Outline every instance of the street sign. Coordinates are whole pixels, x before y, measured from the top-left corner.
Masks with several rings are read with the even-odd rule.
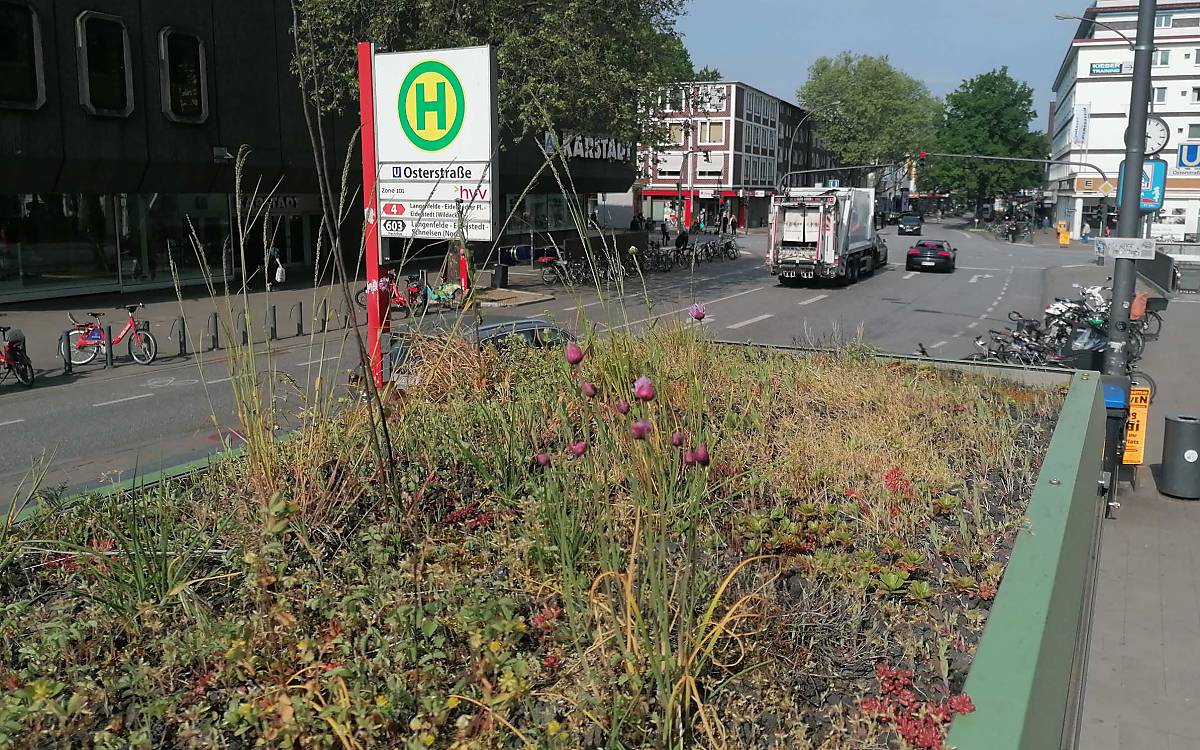
[[[494,194],[496,148],[495,54],[490,45],[467,48],[374,54],[373,63],[373,89],[376,191],[382,217],[405,217],[379,222],[382,237],[449,239],[462,235],[468,241],[492,241],[496,228]]]
[[[1152,238],[1122,238],[1109,237],[1096,239],[1097,252],[1108,257],[1115,258],[1137,260],[1154,260],[1156,251],[1156,240]]]
[[[1140,210],[1144,213],[1151,213],[1161,209],[1165,195],[1165,185],[1167,174],[1167,161],[1160,159],[1146,159],[1143,166],[1141,186]],[[1117,198],[1118,206],[1121,202],[1123,193],[1123,180],[1118,181]],[[1119,168],[1119,173],[1123,179],[1125,162],[1123,159]]]
[[[1123,465],[1140,465],[1144,459],[1145,436],[1150,399],[1150,389],[1142,387],[1132,387],[1129,394],[1130,406],[1125,441],[1125,449],[1123,457]]]
[[[840,179],[830,179],[827,183],[829,188],[840,188]]]

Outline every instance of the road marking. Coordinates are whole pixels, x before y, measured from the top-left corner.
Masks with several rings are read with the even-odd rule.
[[[981,314],[983,315],[978,316],[979,320],[985,320],[987,319],[987,315],[985,314]]]
[[[303,366],[315,364],[327,361],[340,359],[340,355],[335,355],[328,357],[320,358],[298,363],[296,366]]]
[[[25,421],[24,419],[16,419],[7,421],[0,422],[0,427],[2,427],[16,424],[21,423]]]
[[[232,380],[234,376],[227,376],[227,377],[206,381],[205,382],[206,385],[213,385],[228,382]]]
[[[609,331],[617,330],[635,325],[686,312],[690,309],[690,306],[664,313],[606,328]],[[706,304],[713,304],[749,294],[762,291],[766,286],[760,286],[751,289],[707,301]]]
[[[986,307],[986,312],[989,313],[993,312],[995,308],[995,305],[994,305],[987,308]]]
[[[968,329],[972,329],[978,326],[980,324],[976,321],[969,324],[967,326]]]
[[[971,277],[968,283],[974,284],[978,282],[980,278],[988,279],[994,277],[990,274],[976,274]]]
[[[93,407],[102,407],[122,403],[145,398],[154,396],[152,392],[139,395],[103,402],[93,404]]]
[[[963,336],[965,332],[963,331],[959,331],[955,333],[954,333],[952,337],[953,338],[959,338]]]
[[[917,275],[920,272],[912,271],[906,274],[903,278],[904,280],[910,279]]]
[[[726,329],[738,329],[774,317],[774,314],[763,314],[741,322],[727,326]]]
[[[962,270],[981,271],[997,271],[995,272],[1010,270],[1010,269],[999,268],[977,267],[961,266],[957,267]]]
[[[829,294],[822,294],[815,297],[799,302],[798,305],[806,305],[814,303],[829,297]]]
[[[933,344],[928,348],[933,349],[937,349],[943,347],[950,342],[944,340]]]

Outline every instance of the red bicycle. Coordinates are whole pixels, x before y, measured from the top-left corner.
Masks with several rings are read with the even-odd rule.
[[[380,290],[389,293],[389,305],[398,308],[404,317],[420,316],[425,314],[428,303],[428,295],[425,294],[420,275],[411,275],[407,277],[404,284],[399,284],[398,275],[395,269],[390,269],[378,282]],[[356,294],[356,301],[358,305],[365,308],[368,303],[368,288],[363,288]]]
[[[109,346],[99,319],[105,315],[99,312],[88,312],[93,322],[85,323],[76,320],[72,314],[67,314],[74,327],[69,333],[67,345],[70,352],[70,359],[73,365],[81,365],[90,363]],[[128,320],[123,328],[112,340],[112,345],[120,344],[128,336],[128,351],[133,360],[139,364],[148,365],[156,358],[158,350],[157,340],[149,330],[149,321],[137,321],[134,313],[137,309],[145,307],[143,302],[115,308],[127,310]]]
[[[0,338],[4,339],[0,347],[0,367],[3,367],[3,374],[0,374],[0,382],[7,379],[9,373],[13,374],[18,382],[25,387],[30,387],[34,384],[35,374],[31,362],[25,350],[25,337],[21,331],[7,326],[0,326]]]

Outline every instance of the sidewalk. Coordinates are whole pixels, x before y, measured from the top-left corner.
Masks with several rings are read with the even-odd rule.
[[[348,303],[340,285],[302,286],[302,280],[268,293],[264,290],[225,298],[222,289],[214,299],[203,286],[183,288],[181,301],[171,289],[149,291],[139,294],[108,294],[14,303],[0,306],[0,325],[18,328],[25,334],[28,352],[35,367],[41,375],[61,370],[58,339],[71,325],[66,313],[71,312],[79,322],[89,321],[87,312],[103,312],[102,324],[111,326],[114,338],[129,319],[120,305],[144,302],[146,307],[135,314],[139,320],[149,321],[159,346],[158,359],[179,358],[179,319],[185,320],[188,355],[209,349],[213,313],[217,314],[217,324],[220,347],[228,347],[230,309],[236,315],[245,308],[249,311],[249,339],[257,344],[268,340],[270,312],[274,307],[276,339],[282,341],[321,330],[322,318],[328,332],[366,323],[366,311],[352,300]],[[484,308],[516,307],[549,299],[538,279],[539,290],[480,290],[480,303]],[[115,346],[114,355],[117,360],[129,357],[123,341]],[[351,298],[362,288],[363,282],[357,281],[350,285]],[[481,281],[491,280],[489,273]]]
[[[1200,413],[1200,387],[1194,378],[1200,358],[1200,305],[1189,295],[1180,295],[1169,303],[1160,340],[1149,343],[1140,367],[1156,379],[1158,390],[1150,410],[1145,457],[1136,491],[1122,483],[1118,518],[1104,522],[1079,747],[1088,750],[1178,750],[1200,747],[1200,501],[1182,501],[1158,494],[1155,481],[1161,456],[1164,418],[1169,415]],[[1075,274],[1056,276],[1051,295],[1068,296],[1071,282],[1100,284],[1112,269],[1111,261],[1106,267],[1072,269]]]

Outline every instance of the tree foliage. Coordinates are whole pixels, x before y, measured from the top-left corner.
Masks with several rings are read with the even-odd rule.
[[[947,96],[944,115],[938,127],[937,140],[939,152],[1041,159],[1049,148],[1046,136],[1039,132],[1031,132],[1029,126],[1037,114],[1033,106],[1033,91],[1028,85],[1012,78],[1005,66],[964,81],[957,90]],[[1037,186],[1041,183],[1044,165],[1036,164],[931,157],[919,183],[923,188],[954,191],[976,201]]]
[[[653,87],[693,72],[691,59],[673,28],[686,0],[490,0],[293,0],[298,20],[298,52],[295,63],[317,73],[317,103],[326,110],[341,106],[356,97],[355,43],[372,40],[381,51],[440,48],[490,43],[497,48],[499,75],[498,97],[502,122],[520,134],[553,127],[636,138],[643,127]]]
[[[710,66],[705,66],[695,71],[693,76],[693,80],[698,81],[714,82],[722,80],[723,76],[718,68]]]
[[[809,77],[797,93],[802,106],[811,111],[818,137],[843,165],[896,162],[922,147],[930,148],[941,105],[923,83],[895,68],[887,58],[843,52],[836,57],[820,57],[809,68]]]

